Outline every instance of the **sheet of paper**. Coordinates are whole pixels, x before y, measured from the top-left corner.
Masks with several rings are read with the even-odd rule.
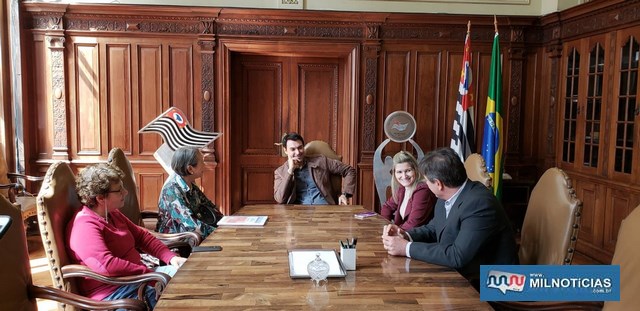
[[[220,226],[263,226],[267,220],[268,216],[224,216],[218,223],[217,225]]]
[[[329,277],[342,277],[346,276],[346,272],[341,265],[335,250],[310,250],[300,249],[298,250],[292,250],[289,252],[290,274],[291,278],[302,277],[309,277],[307,270],[307,265],[316,258],[316,254],[320,253],[320,258],[329,264],[330,269],[329,272]]]

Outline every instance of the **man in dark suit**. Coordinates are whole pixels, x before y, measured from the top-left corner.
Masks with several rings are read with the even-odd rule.
[[[516,245],[512,229],[504,210],[493,194],[481,183],[468,180],[464,166],[459,157],[452,148],[441,148],[428,153],[419,164],[427,179],[427,184],[439,201],[435,204],[435,216],[428,224],[405,231],[393,224],[385,226],[382,238],[385,249],[392,255],[404,256],[431,263],[455,268],[478,289],[480,264],[518,264]]]

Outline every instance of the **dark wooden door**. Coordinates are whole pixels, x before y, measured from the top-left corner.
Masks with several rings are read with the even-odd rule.
[[[315,140],[325,140],[339,153],[349,138],[342,119],[349,110],[344,98],[345,86],[344,79],[345,61],[341,58],[323,58],[315,57],[305,58],[240,54],[234,54],[232,59],[231,78],[231,126],[232,130],[230,166],[231,170],[231,180],[232,212],[245,205],[265,203],[273,203],[273,171],[286,161],[278,144],[284,132],[297,131],[308,141]]]

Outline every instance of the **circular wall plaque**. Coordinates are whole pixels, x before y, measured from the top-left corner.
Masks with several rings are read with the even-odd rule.
[[[393,141],[400,143],[405,142],[412,138],[416,131],[416,122],[412,115],[405,111],[395,111],[387,116],[384,122],[384,131],[388,138]]]

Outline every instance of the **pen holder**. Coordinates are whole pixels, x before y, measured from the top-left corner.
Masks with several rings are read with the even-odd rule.
[[[341,246],[340,256],[341,262],[342,260],[343,265],[346,270],[356,270],[356,248],[342,248]]]

